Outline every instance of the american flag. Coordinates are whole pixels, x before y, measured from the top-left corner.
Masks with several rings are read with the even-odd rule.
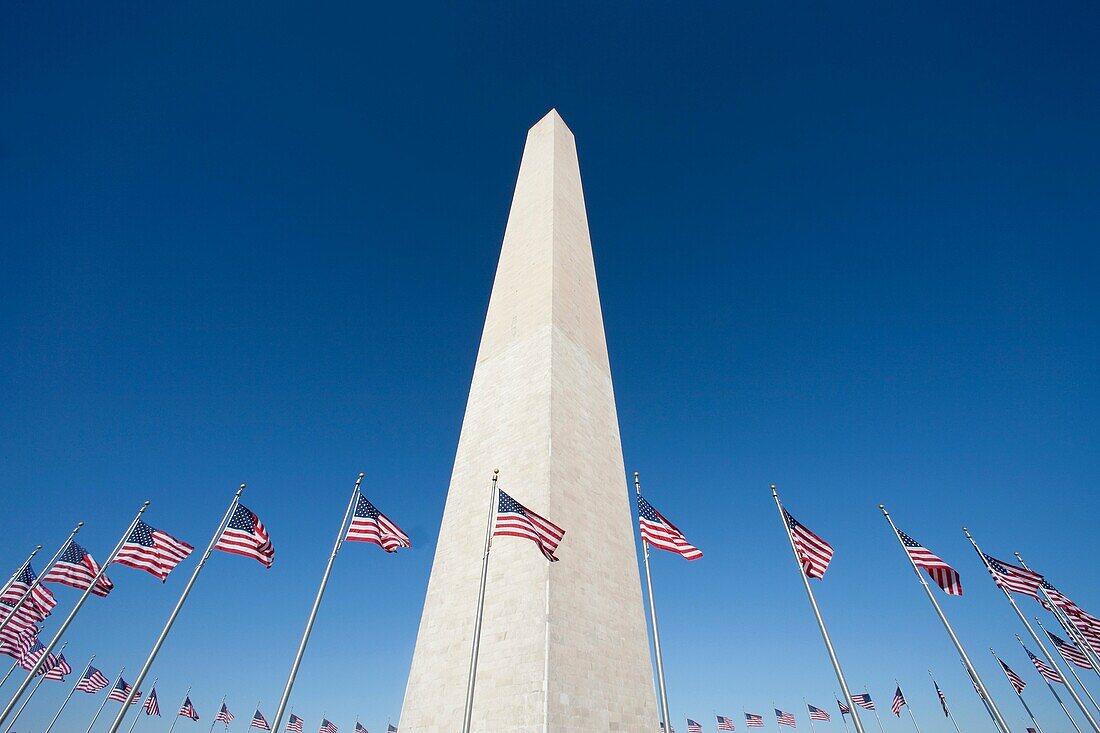
[[[822,579],[834,553],[833,548],[825,541],[809,530],[795,519],[785,508],[784,517],[794,543],[806,577]]]
[[[687,728],[686,726],[687,733],[702,733],[702,727],[700,723],[691,719],[687,719]]]
[[[564,535],[564,530],[520,504],[503,490],[499,490],[498,508],[493,536],[513,536],[532,540],[547,559],[552,562],[559,560],[553,554]]]
[[[894,714],[899,717],[902,707],[907,704],[907,703],[901,689],[898,685],[892,703],[891,708]]]
[[[642,539],[654,547],[679,554],[687,560],[695,560],[700,558],[704,555],[699,549],[687,542],[682,532],[640,495],[638,496],[639,526]]]
[[[666,730],[664,722],[660,722],[660,731],[662,731],[662,733]],[[675,733],[675,728],[671,726],[671,723],[670,726],[671,733]]]
[[[172,570],[193,551],[193,547],[138,519],[136,525],[113,562],[148,572],[164,582]]]
[[[897,532],[909,556],[917,567],[924,569],[937,585],[949,595],[962,595],[961,578],[958,572],[944,561],[898,528]]]
[[[841,715],[847,715],[851,714],[851,709],[847,704],[840,701],[836,699],[837,704]]]
[[[40,675],[44,674],[46,680],[63,681],[66,675],[70,674],[73,671],[62,652],[57,657],[57,663],[48,669],[44,666],[38,673]]]
[[[5,605],[15,608],[15,611],[0,610],[5,618],[10,614],[13,619],[18,617],[24,619],[28,622],[42,622],[50,615],[57,602],[52,592],[40,583],[34,584],[37,576],[30,564],[27,563],[0,598]],[[30,593],[25,600],[21,600],[29,589]]]
[[[319,733],[338,733],[338,729],[337,726],[325,718],[323,718],[322,723],[319,730]]]
[[[188,695],[178,713],[178,717],[186,717],[194,721],[199,720],[199,716],[193,705],[193,704]]]
[[[124,703],[132,688],[130,684],[120,677],[118,681],[108,696],[108,700]],[[142,692],[138,691],[131,702],[131,705],[136,705],[140,698]]]
[[[19,666],[25,670],[31,671],[38,663],[45,652],[45,647],[36,638],[31,647],[19,658]],[[52,654],[47,655],[40,670],[39,674],[52,668],[57,665],[58,661],[56,656]]]
[[[860,693],[852,696],[853,702],[860,707],[869,710],[875,710],[875,705],[869,693]]]
[[[242,504],[238,504],[229,522],[214,548],[216,549],[253,558],[269,568],[273,565],[274,549],[267,531],[257,515]]]
[[[90,666],[83,676],[78,682],[75,689],[82,692],[93,694],[109,686],[110,682],[99,669]]]
[[[950,714],[945,696],[941,689],[939,687],[935,680],[933,680],[937,695],[944,713],[945,717],[950,717]]]
[[[1042,660],[1038,658],[1029,650],[1025,646],[1025,650],[1036,669],[1044,678],[1052,682],[1062,683],[1062,680],[1057,671]]]
[[[1093,668],[1087,656],[1080,648],[1048,631],[1047,634],[1065,660],[1080,667],[1087,669]]]
[[[249,728],[255,727],[260,730],[269,731],[271,730],[269,723],[260,711],[257,708],[250,723]]]
[[[783,726],[796,727],[796,723],[793,713],[782,711],[776,708],[774,712],[777,720],[777,724]]]
[[[374,543],[380,546],[387,552],[395,552],[399,548],[411,548],[410,538],[391,520],[377,509],[363,494],[359,492],[354,514],[346,535],[346,541],[357,541]]]
[[[391,724],[390,723],[387,727],[387,733],[398,733],[398,728],[395,726]]]
[[[1016,692],[1020,693],[1023,691],[1027,684],[1022,678],[1005,663],[998,659],[1006,676],[1009,680],[1011,685]]]
[[[154,716],[161,717],[160,709],[155,687],[153,687],[146,700],[143,706],[147,716]]]
[[[290,714],[287,727],[287,731],[291,733],[303,733],[304,724],[304,720],[294,714]]]
[[[831,717],[826,711],[813,705],[807,704],[809,716],[811,720],[830,721]]]
[[[749,713],[744,713],[747,727],[764,727],[764,724],[762,715]]]
[[[17,660],[22,658],[31,648],[38,639],[39,628],[35,624],[24,625],[13,622],[0,631],[0,652]]]
[[[86,550],[71,539],[53,566],[44,575],[41,582],[55,582],[82,590],[88,589],[99,572],[100,567]],[[92,591],[97,596],[106,597],[114,587],[113,582],[104,574],[99,579]]]
[[[1043,580],[1042,576],[1029,570],[1001,561],[987,554],[982,553],[994,581],[1005,590],[1030,596],[1036,599],[1040,598],[1039,587]]]
[[[735,728],[733,720],[725,716],[717,715],[717,731],[734,731]]]
[[[215,718],[215,722],[223,722],[227,728],[229,724],[235,718],[232,714],[225,703],[223,702],[220,709]]]
[[[355,733],[368,733],[367,729],[358,721],[356,721],[355,728]]]

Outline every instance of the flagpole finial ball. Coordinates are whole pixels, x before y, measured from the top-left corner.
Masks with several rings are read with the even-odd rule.
[[[363,478],[365,475],[365,473],[361,471],[358,475],[360,477],[358,478]]]
[[[244,489],[246,488],[246,484],[245,483],[241,483],[239,486],[239,488],[243,490]]]
[[[80,520],[82,521],[78,521],[77,525],[76,525],[78,528],[83,526],[84,525],[84,521]]]
[[[495,468],[494,471],[494,475],[498,475],[500,471],[500,469],[499,468]]]
[[[143,505],[143,507],[148,507],[151,503],[151,501],[150,500],[146,500]]]

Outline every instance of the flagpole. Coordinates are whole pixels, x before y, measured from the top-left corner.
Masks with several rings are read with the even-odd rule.
[[[840,713],[843,726],[845,730],[845,733],[849,733],[849,731],[844,713],[841,711]],[[849,711],[852,709],[849,707]]]
[[[902,698],[905,706],[913,723],[916,733],[921,733],[911,708],[911,705],[902,692]],[[899,681],[895,677],[895,682],[898,690],[901,690]]]
[[[918,567],[902,541],[897,528],[885,506],[880,503],[879,507],[894,532],[897,539],[942,623],[947,631],[971,679],[979,693],[986,703],[996,726],[1003,733],[1011,733],[1009,726],[1001,714],[974,666]]]
[[[492,543],[493,525],[498,503],[498,492],[497,485],[499,473],[499,469],[494,469],[491,487],[490,499],[479,591],[478,595],[467,688],[462,733],[470,733],[477,666],[483,617],[484,603],[486,588],[488,562]]]
[[[87,674],[96,655],[94,653],[89,660],[83,673],[79,676],[68,694],[64,699],[57,712],[46,729],[44,733],[50,733],[55,724],[75,692],[78,684]]]
[[[7,680],[14,671],[18,665],[18,661],[17,660],[3,677],[0,681],[0,688],[5,684]]]
[[[4,584],[0,590],[0,595],[3,595],[10,588],[17,578],[22,572],[24,568],[28,566],[31,561],[42,548],[42,545],[37,545],[28,556],[23,563],[17,566],[17,568],[10,577]]]
[[[138,710],[134,720],[128,730],[128,733],[132,733],[136,726],[136,724],[140,718],[143,706],[143,704]],[[146,696],[146,702],[155,690],[155,685],[159,678],[154,678],[149,695]],[[137,684],[135,683],[132,689],[137,690]],[[128,706],[128,702],[123,704]],[[146,711],[147,716],[150,714]]]
[[[879,729],[881,733],[885,733],[884,727],[883,727],[880,716],[877,709],[877,705],[871,700],[873,707],[873,711],[875,715]],[[865,685],[865,693],[870,700],[869,690]]]
[[[10,733],[13,727],[39,688],[46,679],[46,672],[43,672],[35,685],[15,714],[4,733]],[[59,651],[60,656],[68,642],[64,642]],[[48,656],[44,651],[40,657],[44,659]]]
[[[18,610],[35,589],[40,585],[42,576],[52,568],[55,562],[85,523],[81,520],[74,528],[67,539],[62,543],[47,564],[43,572],[37,575],[16,603],[8,612],[0,624],[0,631],[6,628]],[[30,557],[19,569],[9,585],[13,584],[15,579],[24,568],[29,566]],[[37,549],[31,554],[31,558],[37,553]]]
[[[1063,660],[1066,662],[1066,666],[1069,671],[1090,701],[1095,709],[1100,710],[1096,701],[1092,696],[1089,691],[1080,678],[1074,668],[1074,664],[1063,656]],[[1033,617],[1039,628],[1049,635],[1049,634],[1038,617]],[[1088,659],[1087,654],[1085,659]]]
[[[45,649],[38,661],[29,672],[26,678],[21,684],[12,698],[0,714],[0,725],[5,722],[17,703],[19,699],[29,686],[34,676],[75,618],[90,594],[104,575],[107,567],[112,563],[150,503],[146,501],[139,510],[130,524],[91,582],[80,597]]]
[[[999,583],[995,583],[1002,592],[1048,662],[1055,671],[1091,727],[1096,733],[1100,733],[1100,725],[1092,716],[1090,712],[1075,690],[1047,647],[1023,614],[1010,592]],[[993,578],[993,571],[987,559],[965,526],[962,530],[981,559],[983,564]]]
[[[661,710],[661,720],[667,733],[671,732],[671,725],[663,663],[663,657],[660,642],[659,629],[655,605],[650,565],[649,545],[643,536],[641,539],[647,588],[656,662]],[[635,471],[634,476],[637,496],[641,496],[639,472]]]
[[[86,733],[90,733],[99,716],[104,708],[111,690],[120,682],[126,667],[122,667],[115,681],[105,694],[104,698],[97,710],[85,732]]]
[[[128,711],[129,706],[144,680],[191,591],[238,504],[240,497],[247,485],[241,483],[210,541],[207,548],[197,564],[188,582],[182,591],[180,596],[135,680],[125,702],[108,730],[108,733],[117,733]]]
[[[1022,696],[1022,692],[1017,690],[1010,677],[1009,679],[1010,683],[1017,695],[1021,703],[1035,727],[1038,733],[1043,733],[1042,729],[1030,708]],[[1008,673],[1000,659],[991,646],[990,651],[1008,678]]]
[[[950,708],[946,704],[945,698],[941,698],[940,701],[944,709],[946,717],[951,721],[957,733],[962,733],[958,725],[953,716],[950,712]],[[939,697],[943,694],[930,670],[927,671],[937,690],[937,696]]]
[[[295,656],[278,706],[271,725],[272,731],[278,731],[285,710],[318,612],[321,601],[327,586],[334,563],[346,536],[348,522],[360,493],[361,483],[365,474],[360,472],[355,482],[352,494],[323,574]]]
[[[177,722],[180,716],[177,710],[177,715],[174,717],[168,733],[172,733]],[[185,700],[181,703],[180,710],[186,702],[189,697],[191,687],[190,685],[185,693]],[[49,733],[48,731],[45,733]]]
[[[809,716],[809,720],[812,733],[816,733],[816,728],[813,721],[813,717],[811,712],[809,711],[809,707],[805,697],[804,696],[803,700],[806,711]]]
[[[773,483],[771,490],[783,526],[789,541],[796,564],[821,634],[827,650],[829,658],[843,693],[846,698],[857,733],[865,733],[864,729],[849,688],[841,668],[837,655],[833,646],[804,568],[796,545],[775,485]]]
[[[1070,721],[1077,733],[1082,733],[1080,728],[1073,718],[1048,678],[1040,672],[1040,676],[1046,684],[1049,690],[1056,700],[1059,705]],[[1028,651],[1022,640],[1018,634],[1015,635],[1023,650],[1027,653]]]
[[[217,721],[217,712],[213,717],[209,731],[209,733],[212,733],[214,727]],[[224,694],[219,705],[218,711],[219,713],[224,704],[226,697]]]

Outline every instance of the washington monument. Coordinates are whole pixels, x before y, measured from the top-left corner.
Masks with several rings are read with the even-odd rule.
[[[475,733],[567,733],[616,731],[638,733],[657,731],[658,719],[627,484],[607,350],[574,136],[554,109],[528,132],[470,389],[399,725],[402,733],[456,733],[461,731],[492,474],[499,467],[501,489],[566,530],[556,563],[548,563],[527,540],[495,537],[490,558],[472,722]]]

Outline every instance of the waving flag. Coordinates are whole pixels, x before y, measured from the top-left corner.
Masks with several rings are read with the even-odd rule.
[[[71,667],[65,658],[64,654],[60,653],[57,657],[57,663],[47,669],[45,664],[39,671],[38,675],[44,674],[46,680],[63,681],[65,677],[73,671]]]
[[[161,714],[155,687],[154,687],[149,694],[143,706],[147,716],[155,716],[160,717]]]
[[[31,648],[38,639],[39,629],[35,624],[24,625],[13,622],[0,631],[0,652],[17,660],[21,659]]]
[[[869,710],[876,710],[875,705],[869,693],[855,694],[852,697],[853,702],[860,707]]]
[[[834,550],[828,543],[809,530],[795,519],[785,508],[784,517],[793,540],[806,576],[810,578],[822,579],[833,556]]]
[[[1011,592],[1027,595],[1039,600],[1040,594],[1038,589],[1043,580],[1042,576],[1029,570],[1001,561],[987,554],[982,553],[992,577],[997,585]]]
[[[654,547],[679,554],[687,560],[695,560],[701,558],[703,554],[700,550],[688,542],[682,532],[640,495],[638,495],[639,527],[642,539]]]
[[[745,712],[746,726],[751,728],[754,727],[764,727],[762,715]]]
[[[782,711],[778,709],[774,710],[778,725],[792,727],[796,727],[796,723],[793,713]]]
[[[15,609],[14,613],[7,609],[0,608],[0,620],[6,619],[10,612],[13,618],[24,618],[28,623],[44,621],[51,613],[57,602],[52,592],[41,584],[34,585],[37,575],[27,562],[0,598],[0,602]],[[20,605],[20,600],[30,589],[30,594]]]
[[[559,559],[553,555],[566,531],[525,507],[502,490],[498,490],[498,509],[493,536],[512,536],[532,540],[547,560],[554,562]]]
[[[702,729],[701,724],[691,719],[687,719],[687,733],[702,733]]]
[[[100,567],[86,550],[71,539],[65,549],[54,564],[42,578],[42,583],[52,582],[58,583],[82,590],[88,589],[99,572]],[[113,582],[104,573],[92,589],[92,593],[100,597],[106,597],[114,587]]]
[[[256,709],[249,727],[254,727],[260,730],[269,731],[271,730],[270,726],[266,719],[260,711]]]
[[[216,544],[215,549],[252,558],[269,568],[273,565],[274,549],[267,531],[257,515],[242,504],[238,504],[227,526]]]
[[[338,729],[336,725],[324,718],[323,718],[319,733],[338,733]]]
[[[107,699],[118,702],[124,703],[132,688],[130,684],[120,677],[115,686],[109,694]],[[134,705],[138,704],[141,694],[138,690],[130,704]]]
[[[194,707],[192,702],[188,696],[187,696],[178,714],[179,717],[185,717],[194,721],[198,721],[200,719],[198,714]]]
[[[809,716],[811,720],[830,721],[831,719],[830,715],[824,710],[813,705],[807,704]]]
[[[390,723],[387,727],[387,733],[398,733],[398,728],[395,726],[391,724]]]
[[[837,704],[841,715],[850,715],[851,711],[850,707],[846,704],[836,699]]]
[[[97,668],[89,666],[83,677],[79,680],[75,689],[82,692],[93,694],[109,686],[110,682]]]
[[[19,666],[23,669],[29,671],[35,668],[45,651],[45,647],[36,638],[30,648],[19,658]],[[56,656],[51,653],[46,658],[39,670],[38,674],[42,674],[51,669],[58,664],[58,660]]]
[[[717,731],[727,731],[731,732],[735,730],[735,727],[732,719],[721,715],[717,715]]]
[[[904,696],[899,686],[898,685],[892,703],[891,708],[896,717],[900,717],[900,713],[903,706],[907,704]]]
[[[961,577],[957,571],[936,555],[899,529],[897,532],[909,556],[918,568],[923,568],[936,584],[945,592],[950,595],[962,596]]]
[[[164,582],[172,570],[194,550],[192,546],[165,533],[139,519],[130,535],[119,552],[114,562],[123,565],[147,572]]]
[[[411,542],[408,536],[393,522],[376,508],[363,494],[359,493],[353,518],[346,534],[346,541],[357,541],[374,543],[383,548],[386,552],[393,553],[399,548],[411,548]]]
[[[219,711],[215,718],[215,722],[222,722],[227,726],[234,718],[233,714],[230,711],[224,701]]]
[[[1077,666],[1087,669],[1093,668],[1087,656],[1080,648],[1048,631],[1047,634],[1065,660]]]
[[[1054,668],[1050,666],[1045,662],[1037,657],[1025,647],[1025,651],[1036,668],[1039,673],[1046,679],[1052,682],[1062,683],[1062,679]]]
[[[937,695],[944,713],[945,717],[950,717],[950,714],[945,696],[941,689],[939,687],[935,680],[933,680]]]
[[[290,714],[287,727],[287,731],[291,733],[303,733],[304,723],[303,719],[293,714]]]
[[[355,733],[368,733],[367,729],[358,721],[356,721],[355,726]]]
[[[1027,684],[1022,678],[1005,663],[998,659],[1006,676],[1009,680],[1012,687],[1019,694],[1023,691]]]

